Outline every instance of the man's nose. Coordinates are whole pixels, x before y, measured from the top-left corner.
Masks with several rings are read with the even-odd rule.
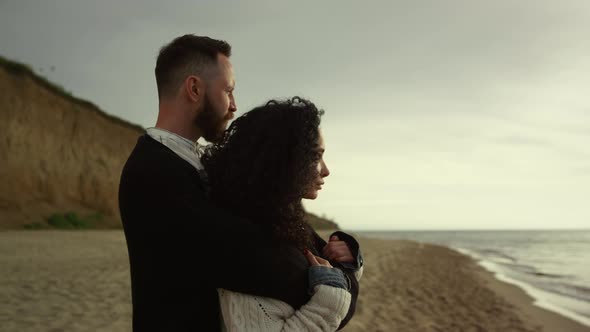
[[[232,112],[236,112],[237,110],[237,106],[234,98],[233,97],[230,101],[229,110]]]

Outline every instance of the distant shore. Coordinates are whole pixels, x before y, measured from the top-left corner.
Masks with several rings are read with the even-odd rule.
[[[532,305],[532,299],[517,287],[499,281],[470,258],[445,247],[406,241],[359,238],[365,257],[365,264],[356,314],[344,331],[563,331],[572,332],[590,331],[589,327]],[[123,231],[107,231],[14,231],[0,232],[0,323],[3,331],[131,331],[131,305],[128,260]],[[322,231],[325,237],[330,232]]]

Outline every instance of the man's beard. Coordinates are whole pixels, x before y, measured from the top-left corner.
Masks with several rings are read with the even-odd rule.
[[[210,101],[206,93],[204,97],[203,108],[197,116],[195,120],[195,124],[201,131],[203,138],[209,142],[215,143],[221,139],[225,130],[223,125],[226,120],[225,117],[217,113],[214,107]]]

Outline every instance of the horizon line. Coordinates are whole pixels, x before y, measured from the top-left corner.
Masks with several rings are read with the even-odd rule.
[[[452,231],[458,232],[491,231],[590,231],[590,228],[517,228],[511,229],[503,228],[491,229],[493,228],[477,229],[413,229],[355,229],[343,228],[344,230],[362,232],[454,232]]]

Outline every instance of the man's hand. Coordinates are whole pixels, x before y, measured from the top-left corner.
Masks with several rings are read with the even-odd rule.
[[[341,241],[337,236],[333,235],[330,238],[328,243],[324,246],[323,251],[323,256],[329,259],[329,260],[341,263],[354,263],[354,258],[348,246],[345,241]]]

